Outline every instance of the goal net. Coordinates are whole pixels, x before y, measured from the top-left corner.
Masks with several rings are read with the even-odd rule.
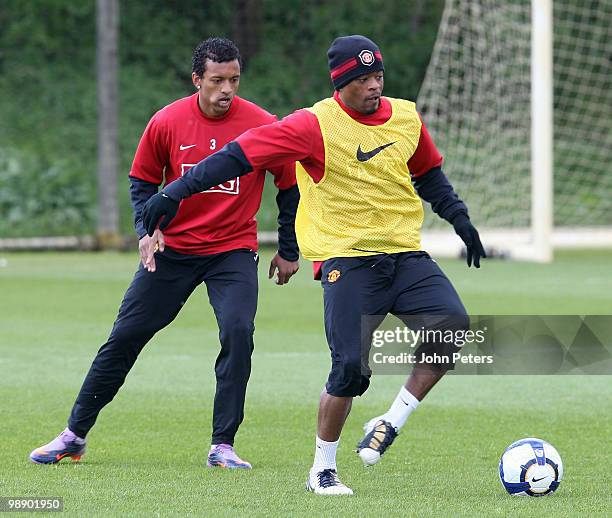
[[[416,103],[430,132],[445,158],[444,169],[458,192],[468,205],[472,219],[481,232],[485,245],[518,258],[544,260],[535,250],[539,248],[612,246],[612,2],[608,0],[447,0],[431,60]],[[456,254],[460,249],[460,241],[450,238],[447,225],[429,211],[423,234],[423,247],[437,254]],[[540,66],[537,54],[548,45],[552,51],[552,67]],[[533,93],[543,86],[549,90],[550,109]],[[536,225],[548,222],[547,232],[533,232]],[[547,172],[545,156],[547,145],[552,151]],[[542,8],[546,19],[543,25],[535,17]],[[544,179],[543,187],[533,187]],[[537,161],[544,151],[544,162]],[[550,205],[541,202],[552,198]]]

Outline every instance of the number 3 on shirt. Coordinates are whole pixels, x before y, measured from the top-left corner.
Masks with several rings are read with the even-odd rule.
[[[216,139],[212,138],[214,139],[210,139],[210,150],[215,150],[216,148]]]

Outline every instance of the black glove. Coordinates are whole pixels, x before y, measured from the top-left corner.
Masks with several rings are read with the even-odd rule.
[[[467,250],[467,263],[469,268],[472,263],[472,258],[475,267],[480,269],[480,258],[487,258],[477,230],[472,224],[470,220],[466,214],[461,213],[453,218],[452,223],[456,233],[462,239],[466,246]]]
[[[144,207],[142,213],[142,218],[143,224],[149,236],[152,236],[158,224],[160,230],[164,230],[175,216],[179,207],[179,202],[169,197],[165,193],[161,192],[149,198]]]

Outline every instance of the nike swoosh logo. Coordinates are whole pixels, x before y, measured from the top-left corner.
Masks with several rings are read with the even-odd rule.
[[[356,156],[359,161],[364,162],[372,158],[386,148],[396,143],[397,142],[391,142],[378,147],[370,151],[366,152],[362,151],[362,150],[359,144]]]
[[[192,144],[194,145],[186,145],[188,146],[180,145],[179,148],[181,150],[185,150],[196,146],[196,144]]]
[[[537,482],[542,480],[546,478],[546,475],[545,477],[537,478],[538,479],[534,478],[533,477],[532,482]]]

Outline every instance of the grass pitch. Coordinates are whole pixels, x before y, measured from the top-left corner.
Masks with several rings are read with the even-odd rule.
[[[204,468],[210,436],[214,376],[213,365],[218,348],[217,329],[203,288],[197,290],[173,324],[158,334],[145,349],[115,400],[104,410],[88,438],[88,452],[79,465],[66,461],[54,467],[29,464],[28,453],[60,432],[91,360],[106,338],[138,260],[136,254],[1,254],[0,281],[0,432],[0,496],[63,496],[66,516],[504,516],[608,516],[612,508],[610,434],[612,427],[612,377],[600,376],[448,376],[428,396],[380,464],[366,470],[352,450],[360,437],[362,422],[385,410],[403,383],[403,376],[377,376],[365,396],[356,400],[341,440],[338,459],[340,476],[355,492],[354,497],[328,498],[308,494],[303,487],[312,459],[318,396],[328,373],[329,359],[323,331],[321,289],[312,279],[308,262],[288,286],[278,287],[265,278],[270,252],[264,252],[261,263],[260,307],[256,323],[256,347],[245,420],[236,440],[237,451],[255,466],[249,473]],[[471,314],[612,314],[612,252],[561,253],[553,265],[485,261],[482,270],[467,269],[461,261],[440,261]],[[557,493],[546,498],[514,498],[506,494],[498,480],[497,465],[502,451],[510,442],[526,436],[542,437],[558,448],[565,465],[565,477]]]

